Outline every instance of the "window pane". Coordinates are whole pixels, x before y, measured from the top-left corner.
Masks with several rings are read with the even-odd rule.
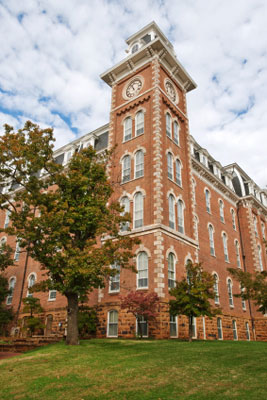
[[[173,179],[173,158],[171,153],[168,153],[167,158],[167,166],[168,178]]]
[[[175,211],[174,207],[175,203],[174,197],[175,196],[171,195],[169,197],[169,224],[170,228],[174,229],[175,227]]]
[[[138,150],[135,156],[135,178],[136,178],[140,177],[144,175],[144,155],[142,150]]]
[[[177,122],[175,120],[174,125],[174,137],[173,139],[176,144],[179,144],[179,126]]]
[[[136,133],[135,131],[136,136],[138,136],[144,133],[144,113],[141,111],[139,111],[136,115],[136,119],[135,121],[136,125],[135,130],[136,128]]]
[[[181,186],[182,182],[181,181],[181,164],[178,159],[177,161],[176,159],[176,183]]]
[[[143,195],[139,192],[135,194],[134,199],[134,228],[142,227],[143,225]]]
[[[171,138],[171,118],[170,114],[167,113],[166,116],[166,132],[167,136]]]
[[[177,337],[177,317],[175,316],[170,315],[170,337]]]
[[[108,336],[112,336],[117,337],[118,335],[118,312],[114,310],[109,312],[108,321]]]
[[[178,230],[180,233],[184,233],[184,218],[183,203],[180,199],[178,202]]]
[[[123,183],[129,181],[131,177],[131,160],[130,156],[126,156],[123,158],[122,165],[122,181]]]
[[[148,287],[148,258],[146,253],[144,252],[140,252],[137,258],[137,271],[138,269],[137,284],[138,288]]]
[[[124,122],[124,141],[130,140],[132,136],[132,121],[130,117],[128,117]]]

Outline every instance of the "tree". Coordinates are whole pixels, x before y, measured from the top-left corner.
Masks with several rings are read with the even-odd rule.
[[[14,261],[11,255],[13,252],[12,248],[5,243],[1,243],[0,248],[0,335],[4,334],[7,326],[11,322],[14,317],[13,312],[11,308],[7,308],[4,304],[8,296],[12,294],[12,289],[9,289],[8,280],[3,274],[3,272],[8,266],[13,265]]]
[[[249,272],[246,272],[240,269],[228,268],[228,270],[235,279],[239,282],[242,289],[240,293],[235,295],[235,297],[240,297],[246,300],[253,300],[258,307],[258,311],[264,314],[267,312],[267,271],[257,272],[253,274]]]
[[[11,294],[11,290],[8,287],[8,282],[7,278],[0,274],[0,335],[6,334],[5,333],[5,332],[7,325],[11,322],[13,318],[13,314],[12,309],[8,308],[5,307],[3,303],[6,301],[7,296]]]
[[[155,293],[150,293],[146,294],[141,292],[129,292],[125,297],[121,297],[121,309],[127,309],[127,313],[133,314],[137,320],[138,327],[138,331],[142,340],[143,335],[142,324],[141,325],[142,320],[147,322],[156,318],[157,312],[157,307],[159,300],[159,296]]]
[[[24,305],[23,311],[24,313],[28,313],[31,315],[25,319],[25,323],[23,328],[28,329],[29,329],[30,333],[30,336],[32,336],[34,332],[38,329],[40,329],[44,328],[44,324],[42,322],[40,318],[34,316],[34,314],[38,314],[44,311],[40,304],[40,300],[38,298],[32,297],[27,297],[22,300]]]
[[[66,296],[68,306],[67,344],[79,344],[77,319],[79,298],[87,295],[93,288],[104,287],[106,277],[116,273],[109,265],[116,263],[122,267],[135,269],[131,263],[133,246],[140,241],[127,234],[120,234],[120,224],[129,221],[129,214],[121,215],[123,210],[119,203],[109,200],[114,190],[107,176],[106,167],[110,154],[98,155],[91,146],[75,152],[67,166],[59,165],[53,158],[53,129],[42,129],[29,121],[16,133],[12,127],[5,125],[5,134],[0,137],[0,186],[5,187],[0,196],[0,208],[9,210],[11,223],[5,232],[16,237],[20,248],[41,264],[42,269],[47,272],[47,279],[35,285],[34,290],[39,291],[56,290]]]
[[[215,282],[214,277],[206,271],[204,271],[200,263],[187,262],[186,269],[187,276],[180,281],[176,282],[176,286],[169,291],[170,295],[175,297],[175,300],[169,300],[170,314],[174,316],[179,315],[184,315],[188,317],[189,327],[189,341],[192,341],[193,331],[193,317],[205,316],[212,317],[222,312],[219,308],[213,308],[210,301],[215,298],[214,286]]]

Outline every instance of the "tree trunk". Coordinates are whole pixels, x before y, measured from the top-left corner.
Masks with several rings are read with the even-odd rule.
[[[68,294],[66,295],[68,303],[68,308],[67,325],[67,329],[66,344],[69,345],[77,345],[79,344],[78,323],[78,296],[79,295],[71,293],[73,294]]]
[[[189,339],[188,337],[189,342],[192,342],[193,330],[193,317],[191,316],[188,317],[189,325]]]

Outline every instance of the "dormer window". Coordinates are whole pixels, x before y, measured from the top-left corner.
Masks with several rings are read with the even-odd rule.
[[[137,43],[136,42],[133,46],[131,51],[132,53],[133,54],[139,50],[139,44]]]

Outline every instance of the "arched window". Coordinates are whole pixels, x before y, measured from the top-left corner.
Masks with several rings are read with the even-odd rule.
[[[180,186],[182,186],[182,182],[181,169],[181,164],[179,160],[176,160],[176,164],[175,162],[176,168],[176,176],[175,174],[176,183]]]
[[[208,227],[209,235],[210,250],[210,254],[214,256],[215,256],[214,238],[214,230],[211,224],[210,223]]]
[[[148,257],[146,253],[147,252],[140,252],[137,257],[137,272],[138,270],[137,277],[137,288],[148,288]]]
[[[166,132],[167,136],[171,138],[172,136],[172,131],[171,127],[172,123],[171,117],[169,113],[166,113]]]
[[[237,327],[236,320],[232,320],[232,324],[233,334],[234,340],[238,340],[237,329]]]
[[[124,206],[124,210],[121,214],[122,216],[126,214],[124,213],[130,213],[130,202],[128,197],[126,196],[125,196],[121,199],[120,204],[123,208]],[[121,223],[121,231],[127,231],[129,228],[129,222],[125,222]]]
[[[167,156],[167,164],[168,178],[173,179],[173,157],[171,153],[168,153]]]
[[[225,233],[222,234],[223,245],[224,253],[224,257],[226,262],[229,262],[228,250],[227,243],[227,237]]]
[[[217,325],[218,339],[221,340],[223,339],[222,322],[221,318],[217,318]]]
[[[132,121],[131,117],[127,117],[124,121],[124,141],[128,141],[129,140],[132,138]]]
[[[113,269],[117,271],[116,275],[110,276],[109,285],[109,292],[119,292],[120,288],[120,266],[116,263],[112,265],[111,264],[111,269]]]
[[[209,190],[206,189],[205,192],[206,208],[207,212],[210,213],[211,213],[210,198],[210,194]]]
[[[138,178],[144,175],[144,154],[142,150],[138,150],[135,155],[135,178]]]
[[[222,200],[219,201],[219,206],[220,218],[221,222],[222,222],[226,221],[224,219],[224,205]]]
[[[246,310],[246,302],[244,298],[242,296],[241,298],[241,302],[243,311],[244,310]],[[241,294],[245,291],[244,287],[240,286]]]
[[[174,135],[173,139],[176,144],[179,144],[179,125],[175,120],[174,125]]]
[[[173,229],[175,229],[175,200],[173,195],[171,194],[170,194],[168,199],[169,207],[169,227]]]
[[[35,284],[36,280],[35,274],[31,274],[28,279],[28,289],[26,298],[27,297],[33,297],[33,294],[29,292],[29,289]]]
[[[131,159],[129,155],[127,155],[123,157],[122,162],[122,181],[123,183],[128,182],[131,178]]]
[[[143,196],[141,192],[137,192],[134,197],[134,228],[138,228],[143,226]]]
[[[177,206],[178,210],[178,230],[180,233],[184,233],[184,206],[182,200],[178,200]]]
[[[253,218],[254,228],[255,234],[258,238],[258,233],[257,220],[256,216],[254,216]]]
[[[258,254],[259,260],[260,270],[263,271],[262,255],[261,245],[260,247],[260,245],[256,246],[258,247]]]
[[[118,313],[116,310],[112,310],[108,312],[108,329],[107,336],[110,337],[117,337],[118,335]]]
[[[261,224],[261,226],[263,239],[267,239],[265,237],[265,225],[262,221]]]
[[[240,253],[239,244],[237,240],[235,242],[235,248],[236,256],[237,264],[238,268],[241,268],[241,266]]]
[[[4,229],[5,229],[7,228],[9,224],[11,211],[10,210],[6,210],[5,220],[4,225]]]
[[[194,219],[195,231],[196,236],[196,240],[198,240],[198,219],[195,215]]]
[[[1,238],[0,243],[0,251],[2,254],[3,250],[2,247],[6,245],[7,239],[8,238],[5,237]]]
[[[176,337],[178,336],[177,321],[177,316],[174,316],[170,314],[170,337]]]
[[[232,220],[232,225],[234,230],[236,230],[235,214],[235,213],[233,209],[231,210]]]
[[[143,111],[139,111],[136,115],[135,120],[135,136],[138,136],[144,133],[144,113]]]
[[[14,277],[12,277],[9,281],[9,288],[10,292],[6,299],[6,304],[8,305],[12,304],[13,295],[16,282],[16,278]]]
[[[232,282],[230,278],[227,281],[227,288],[229,300],[229,303],[230,307],[234,307],[233,297],[232,288]]]
[[[169,253],[168,258],[168,287],[171,288],[175,287],[175,258],[173,253]]]
[[[218,281],[219,282],[218,276],[215,272],[214,275],[214,285],[213,289],[214,287],[214,291],[215,297],[214,296],[215,304],[219,304],[219,285]]]
[[[249,342],[250,338],[250,334],[249,323],[247,322],[245,323],[246,337]]]
[[[14,260],[17,261],[19,261],[20,251],[20,242],[21,241],[17,240],[16,245],[14,256]]]

